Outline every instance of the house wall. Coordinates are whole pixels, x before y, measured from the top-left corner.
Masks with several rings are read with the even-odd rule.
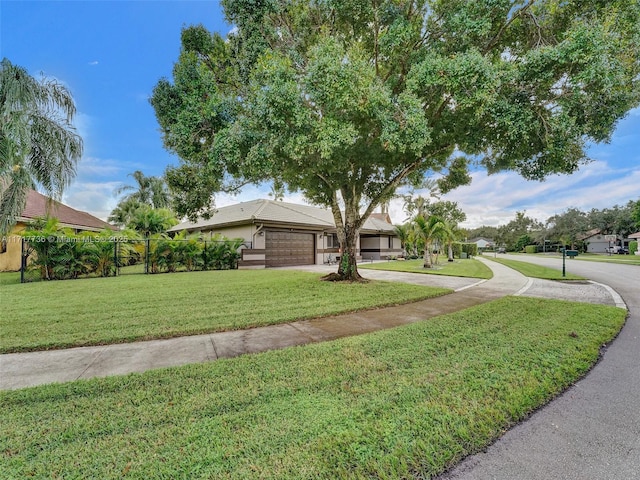
[[[21,253],[22,255],[21,244],[22,238],[19,234],[19,232],[23,231],[26,227],[24,223],[18,222],[7,236],[0,239],[6,247],[6,251],[4,253],[0,253],[0,272],[20,271],[21,266]]]
[[[363,260],[379,260],[388,259],[389,257],[402,255],[401,243],[399,237],[388,235],[363,235],[360,239],[360,254]]]

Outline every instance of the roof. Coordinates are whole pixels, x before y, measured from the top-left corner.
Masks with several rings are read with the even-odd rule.
[[[577,235],[576,239],[580,240],[584,240],[593,236],[601,234],[601,229],[595,228],[586,232],[581,235]]]
[[[30,190],[27,195],[26,205],[18,219],[20,221],[27,222],[39,217],[53,217],[57,219],[61,226],[74,228],[82,230],[97,230],[110,229],[115,230],[116,228],[108,223],[86,212],[77,210],[54,200],[34,190]]]
[[[479,241],[483,240],[489,243],[493,243],[494,241],[495,240],[484,237],[474,237],[473,239],[469,239],[468,242],[471,243],[475,243]]]
[[[168,231],[197,230],[203,230],[237,225],[262,223],[277,224],[289,226],[312,227],[324,230],[336,229],[332,212],[326,209],[305,205],[296,204],[264,199],[258,199],[218,208],[210,219],[200,219],[196,222],[185,221],[173,227]],[[382,231],[390,233],[394,231],[393,225],[379,218],[369,217],[360,231],[365,232],[378,232]]]
[[[635,232],[637,233],[630,234],[628,238],[639,239],[640,239],[640,232]]]

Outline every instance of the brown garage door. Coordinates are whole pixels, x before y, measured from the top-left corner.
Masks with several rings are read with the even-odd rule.
[[[275,231],[266,230],[266,266],[271,267],[301,265],[315,264],[314,245],[314,234],[293,232]]]

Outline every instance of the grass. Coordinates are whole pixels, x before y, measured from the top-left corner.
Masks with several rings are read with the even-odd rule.
[[[524,262],[513,260],[509,260],[497,257],[485,257],[491,260],[509,267],[519,272],[528,277],[552,280],[585,280],[585,278],[574,274],[568,273],[563,278],[561,270],[537,265],[528,262]]]
[[[508,297],[478,307],[402,327],[336,341],[139,374],[0,392],[0,478],[214,478],[218,479],[405,478],[430,478],[457,463],[464,456],[482,450],[504,432],[583,376],[598,358],[600,347],[615,336],[624,322],[625,311],[612,307],[517,297]]]
[[[423,259],[400,261],[396,260],[392,261],[368,264],[360,264],[358,268],[416,273],[443,275],[461,277],[469,277],[487,279],[491,278],[492,274],[491,270],[479,261],[470,259],[464,260],[456,260],[453,262],[448,262],[445,257],[435,268],[427,269],[423,268]]]
[[[451,290],[398,283],[372,282],[365,284],[340,284],[319,281],[319,274],[282,270],[234,270],[153,275],[137,275],[79,280],[43,282],[2,286],[2,314],[0,318],[0,353],[114,343],[247,328],[370,308],[415,301],[447,293]]]
[[[0,272],[0,286],[20,284],[20,272]]]
[[[600,262],[622,264],[636,265],[640,265],[640,256],[632,255],[616,255],[618,254],[610,255],[581,254],[575,259],[579,260]]]

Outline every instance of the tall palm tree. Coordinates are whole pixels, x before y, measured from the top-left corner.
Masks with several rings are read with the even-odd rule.
[[[165,208],[169,208],[171,203],[170,194],[163,178],[154,176],[147,176],[139,169],[128,175],[135,180],[137,186],[125,185],[116,190],[116,196],[125,192],[131,192],[122,199],[121,203],[130,200],[135,200],[142,204],[148,205],[155,209]]]
[[[76,163],[81,158],[83,144],[72,123],[76,112],[74,101],[68,89],[55,80],[43,78],[38,80],[29,75],[25,69],[11,63],[6,57],[0,63],[0,232],[8,232],[24,208],[28,190],[40,185],[50,197],[59,198],[75,176]]]
[[[441,234],[444,228],[444,223],[438,216],[431,216],[427,218],[419,214],[414,221],[417,233],[424,243],[424,268],[431,268],[433,264],[432,257],[432,249],[431,247],[433,243]]]

